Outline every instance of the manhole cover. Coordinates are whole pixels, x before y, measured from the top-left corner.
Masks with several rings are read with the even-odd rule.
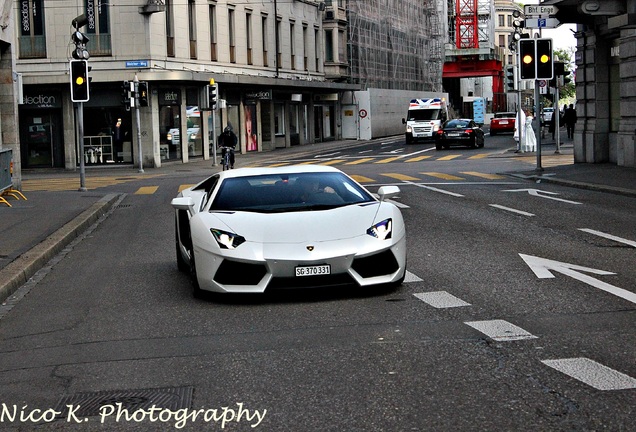
[[[73,410],[73,414],[78,418],[98,416],[102,407],[109,406],[118,407],[121,403],[121,408],[132,412],[140,409],[147,410],[153,407],[173,411],[190,408],[193,394],[193,387],[188,386],[184,387],[173,387],[153,389],[117,390],[82,393],[62,397],[56,406],[56,411],[61,412],[59,418],[67,418],[70,405]]]

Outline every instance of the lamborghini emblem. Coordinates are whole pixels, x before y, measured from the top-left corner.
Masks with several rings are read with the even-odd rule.
[[[310,252],[314,250],[314,246],[310,245],[309,245],[306,247],[309,252],[310,250]]]

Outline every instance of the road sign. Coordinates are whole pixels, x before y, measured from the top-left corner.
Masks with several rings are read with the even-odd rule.
[[[538,16],[542,17],[547,16],[554,16],[558,12],[558,8],[553,5],[524,5],[524,13],[526,16],[530,16],[534,17]]]
[[[537,29],[542,28],[554,28],[558,27],[561,23],[558,19],[551,17],[546,18],[525,18],[525,28]]]

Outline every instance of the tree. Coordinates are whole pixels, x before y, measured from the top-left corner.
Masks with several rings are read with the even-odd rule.
[[[564,85],[559,88],[559,94],[561,99],[570,99],[575,98],[576,92],[575,88],[574,75],[575,65],[573,61],[574,51],[574,46],[566,49],[558,49],[554,50],[554,57],[556,61],[561,61],[565,63],[565,69],[570,72],[569,75],[565,75],[565,79],[571,81]]]

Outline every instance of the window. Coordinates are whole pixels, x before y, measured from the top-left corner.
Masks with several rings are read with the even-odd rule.
[[[282,50],[280,40],[281,42],[281,21],[277,17],[276,22],[276,30],[275,28],[276,36],[276,42],[277,40],[276,47],[276,67],[278,68],[282,66]]]
[[[285,128],[285,104],[276,103],[274,106],[274,114],[275,136],[284,136],[286,131]]]
[[[262,27],[261,26],[262,37],[262,43],[263,63],[263,67],[268,67],[268,37],[267,26],[268,20],[266,14],[261,17]]]
[[[188,0],[188,20],[189,30],[190,52],[190,59],[197,59],[196,32],[197,34],[196,25],[196,7],[195,0]]]
[[[499,44],[498,44],[500,48],[505,48],[505,35],[500,35],[498,36],[499,42]]]
[[[232,9],[228,9],[228,24],[229,38],[230,60],[231,63],[236,63],[236,53],[235,30],[235,11]]]
[[[318,27],[314,27],[314,41],[315,45],[314,49],[315,57],[315,61],[314,70],[317,72],[321,71],[320,70],[320,55],[321,51],[320,44],[320,31]]]
[[[253,65],[252,52],[252,13],[249,11],[246,15],[246,22],[247,56],[247,65]]]
[[[296,52],[295,43],[295,25],[292,21],[292,23],[290,23],[290,32],[289,36],[290,40],[290,51],[291,65],[291,69],[294,70],[296,69],[295,62],[295,56]]]
[[[209,21],[210,29],[211,61],[218,61],[217,52],[217,33],[216,10],[216,5],[209,5]]]
[[[505,15],[501,14],[498,14],[498,26],[500,27],[504,27],[505,25]]]
[[[331,30],[325,30],[325,61],[328,62],[332,62],[334,61],[333,38],[333,31]]]
[[[165,0],[166,10],[165,12],[166,16],[166,34],[167,56],[170,57],[175,57],[174,19],[174,14],[172,0]]]
[[[109,4],[100,0],[86,0],[86,16],[88,20],[87,30],[89,41],[87,48],[92,56],[108,55],[112,55],[109,18]]]
[[[46,57],[46,44],[43,0],[20,0],[18,13],[20,20],[19,54],[20,58],[41,58]]]
[[[304,71],[308,71],[309,69],[308,60],[308,56],[309,50],[307,32],[308,34],[308,28],[306,24],[303,24],[303,29],[302,33],[303,41],[303,67]]]

